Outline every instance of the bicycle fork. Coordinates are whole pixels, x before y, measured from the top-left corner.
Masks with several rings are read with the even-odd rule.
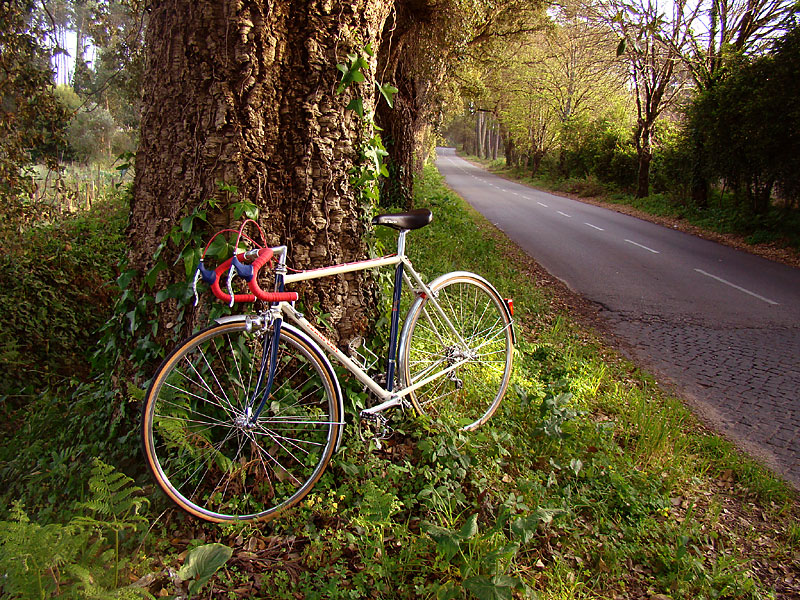
[[[277,315],[270,313],[269,321],[263,329],[264,333],[262,341],[262,354],[255,386],[253,396],[248,402],[244,416],[245,426],[254,427],[270,396],[277,368],[278,350],[282,324],[282,318],[279,313]],[[267,381],[261,392],[265,377]],[[258,401],[257,408],[253,409]]]

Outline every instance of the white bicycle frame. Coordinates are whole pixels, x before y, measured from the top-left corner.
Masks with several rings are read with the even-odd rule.
[[[398,249],[396,254],[383,257],[313,269],[295,273],[286,273],[287,246],[271,248],[278,259],[276,270],[278,287],[282,278],[283,284],[287,284],[375,268],[391,266],[403,265],[403,282],[417,297],[426,297],[433,306],[448,329],[462,345],[466,345],[460,334],[438,303],[436,296],[421,278],[404,252],[406,231],[400,230],[398,240]],[[403,404],[405,397],[438,378],[445,376],[468,362],[468,357],[448,365],[441,370],[397,391],[386,390],[364,371],[361,366],[343,352],[305,318],[303,314],[296,310],[294,303],[280,302],[270,308],[271,320],[284,315],[328,353],[332,355],[382,402],[374,406],[364,409],[361,413],[369,415]],[[388,360],[395,360],[395,356],[390,356]]]

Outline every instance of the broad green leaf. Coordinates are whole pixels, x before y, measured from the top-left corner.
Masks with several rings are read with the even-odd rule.
[[[217,236],[209,246],[207,251],[207,255],[214,258],[228,258],[231,252],[227,240],[222,236]]]
[[[526,517],[520,517],[514,520],[511,525],[511,530],[513,534],[522,544],[526,544],[535,536],[538,526],[540,520],[534,514]]]
[[[465,523],[464,523],[459,531],[459,536],[461,540],[467,540],[473,537],[478,531],[477,521],[478,515],[476,512],[468,517]]]
[[[378,89],[387,102],[390,107],[393,108],[394,102],[394,96],[398,93],[399,89],[389,84],[380,85],[376,80],[376,85]]]
[[[352,99],[346,108],[349,110],[353,110],[361,118],[365,117],[364,116],[363,99],[359,97]]]
[[[137,271],[133,269],[128,269],[120,274],[116,281],[117,286],[122,290],[127,289],[131,282],[133,278],[137,273]]]
[[[512,591],[517,585],[517,581],[507,576],[501,575],[490,578],[485,576],[476,576],[465,579],[463,583],[465,589],[471,593],[480,600],[512,600]]]
[[[483,562],[489,571],[495,574],[498,574],[499,563],[503,561],[510,561],[515,556],[519,549],[520,543],[513,542],[495,551],[488,554],[483,558]]]
[[[458,553],[460,546],[460,536],[453,531],[430,524],[426,526],[426,533],[436,542],[439,553],[448,561],[454,557]]]
[[[191,233],[195,216],[194,213],[183,218],[180,225],[182,231],[186,234]]]
[[[620,56],[625,52],[626,48],[626,39],[622,38],[619,43],[617,47],[616,54],[618,58]]]
[[[178,576],[184,581],[194,578],[188,589],[190,595],[198,591],[230,558],[233,552],[230,547],[217,543],[213,543],[197,547],[187,555],[185,563],[178,572]]]

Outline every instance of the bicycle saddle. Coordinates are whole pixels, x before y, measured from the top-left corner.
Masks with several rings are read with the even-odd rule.
[[[428,209],[419,209],[408,212],[389,214],[381,214],[372,218],[372,225],[382,225],[390,227],[397,230],[414,230],[425,226],[432,221],[432,212]]]

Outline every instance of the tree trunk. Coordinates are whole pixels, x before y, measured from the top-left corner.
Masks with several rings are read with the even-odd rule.
[[[482,111],[478,111],[477,115],[476,124],[476,149],[477,147],[476,155],[481,159],[484,155],[484,139],[485,117],[484,113]]]
[[[636,198],[643,198],[649,195],[649,175],[652,156],[651,152],[643,152],[639,154],[638,161],[637,184]]]
[[[153,266],[154,251],[181,219],[217,195],[219,182],[237,187],[239,197],[223,198],[217,209],[209,210],[209,232],[230,224],[232,217],[231,203],[244,199],[257,204],[269,244],[287,243],[290,267],[301,269],[363,258],[365,218],[359,195],[351,186],[348,172],[357,160],[360,125],[354,112],[344,109],[355,94],[363,96],[366,109],[372,107],[374,80],[371,68],[363,85],[339,95],[334,92],[339,78],[336,62],[344,62],[344,55],[370,43],[377,49],[392,0],[357,0],[340,5],[324,0],[297,0],[269,3],[265,0],[153,0],[147,33],[147,60],[140,144],[136,159],[136,178],[128,234],[130,244],[129,263],[141,275]],[[364,331],[371,320],[375,286],[361,273],[323,280],[302,292],[305,305],[330,314],[338,342]],[[180,312],[175,301],[158,304],[160,325],[164,326]],[[181,267],[160,273],[156,290],[185,277]],[[182,249],[168,241],[163,255],[170,266]],[[182,329],[190,329],[196,316],[192,315]]]
[[[649,195],[649,181],[650,165],[652,158],[652,148],[651,144],[652,130],[651,131],[652,123],[645,121],[640,121],[634,136],[638,159],[637,186],[636,197],[640,199]]]

